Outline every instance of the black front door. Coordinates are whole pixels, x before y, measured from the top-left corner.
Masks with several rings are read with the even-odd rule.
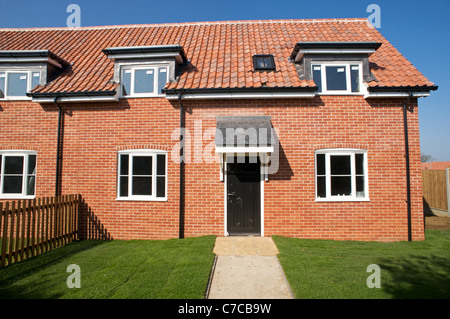
[[[235,163],[227,163],[227,228],[229,235],[260,235],[261,231],[260,182],[260,163],[258,158],[256,163],[251,163],[250,158],[246,156],[245,163],[237,163],[237,158],[234,158]],[[257,159],[254,157],[253,162]]]

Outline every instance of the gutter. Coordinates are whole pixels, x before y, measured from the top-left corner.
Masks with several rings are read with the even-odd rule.
[[[57,96],[60,102],[85,102],[118,101],[118,96],[116,90],[111,90],[109,91],[91,91],[69,92],[47,92],[43,93],[39,92],[36,93],[30,92],[26,95],[32,97],[32,102],[43,103],[52,103]]]
[[[318,88],[316,86],[312,87],[258,87],[250,88],[246,87],[234,88],[206,88],[184,89],[163,89],[163,92],[168,100],[178,99],[179,94],[183,94],[183,99],[242,99],[265,98],[313,98]]]

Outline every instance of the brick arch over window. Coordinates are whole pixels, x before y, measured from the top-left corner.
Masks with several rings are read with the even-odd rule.
[[[363,144],[343,143],[331,143],[329,144],[323,144],[315,145],[313,146],[314,150],[315,151],[325,149],[355,149],[368,150],[370,149],[369,145]]]
[[[136,150],[141,149],[152,150],[171,151],[171,147],[165,145],[151,144],[129,144],[127,145],[122,145],[118,146],[116,150],[118,151],[131,150]]]
[[[15,150],[30,151],[34,151],[39,152],[39,148],[33,145],[34,146],[19,144],[11,144],[3,145],[5,144],[0,144],[0,150]]]

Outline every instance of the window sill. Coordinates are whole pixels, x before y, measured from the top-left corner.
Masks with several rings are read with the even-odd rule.
[[[149,198],[139,197],[141,198],[136,197],[134,198],[130,197],[128,198],[116,198],[116,201],[137,201],[154,202],[166,202],[168,201],[167,198]]]
[[[366,94],[362,92],[319,92],[315,95],[324,96],[334,95],[345,96],[363,96]]]
[[[35,199],[36,197],[37,196],[23,195],[0,195],[0,200],[22,200],[27,199],[25,200],[31,199]]]
[[[0,98],[0,101],[32,101],[32,98],[28,97],[8,97],[4,98]]]
[[[141,98],[164,98],[167,96],[164,94],[160,94],[158,95],[152,94],[150,95],[134,95],[124,96],[120,96],[121,99]]]
[[[368,198],[360,198],[349,197],[345,198],[317,198],[316,197],[315,202],[370,202],[370,199]]]

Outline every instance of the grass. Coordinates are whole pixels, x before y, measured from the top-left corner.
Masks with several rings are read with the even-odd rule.
[[[303,299],[342,299],[346,298],[361,299],[396,299],[419,298],[450,298],[450,230],[426,230],[426,241],[385,243],[377,242],[367,242],[295,239],[275,236],[273,238],[280,252],[278,256],[287,279],[296,298]],[[373,263],[380,267],[381,288],[368,288],[366,281],[373,272],[367,272],[367,267]]]
[[[200,299],[204,297],[214,258],[212,251],[214,246],[215,236],[206,236],[205,237],[156,241],[133,240],[129,241],[116,240],[112,241],[80,241],[10,266],[0,270],[0,298],[65,299],[186,299]],[[66,282],[71,273],[67,271],[67,267],[72,264],[80,266],[81,278],[81,288],[75,288],[69,289]]]

